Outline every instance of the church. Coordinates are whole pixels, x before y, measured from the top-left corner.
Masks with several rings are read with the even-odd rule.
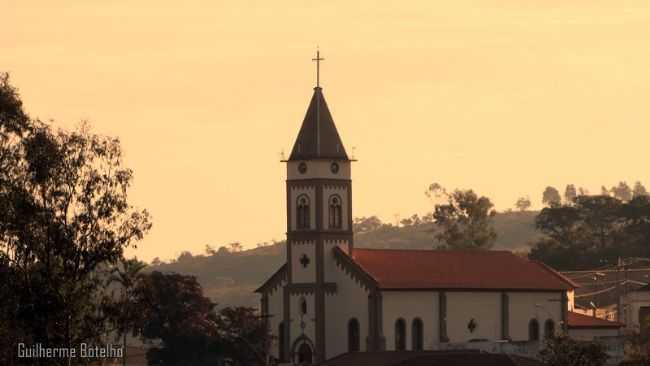
[[[571,324],[575,283],[542,263],[529,260],[505,251],[384,250],[355,248],[352,227],[353,220],[352,159],[348,156],[324,97],[323,91],[318,81],[294,145],[286,164],[286,199],[287,227],[286,262],[255,291],[260,294],[262,315],[274,340],[270,352],[280,363],[315,364],[349,352],[406,351],[446,350],[450,344],[487,341],[500,342],[537,341],[552,334],[568,334]],[[580,318],[582,330],[589,329],[590,320]],[[617,325],[611,322],[610,327],[615,330]]]

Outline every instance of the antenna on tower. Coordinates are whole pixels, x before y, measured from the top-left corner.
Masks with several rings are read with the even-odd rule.
[[[355,160],[355,158],[356,146],[353,146],[351,152],[351,160]]]
[[[285,161],[286,160],[285,155],[284,149],[282,149],[280,153],[280,157],[281,161]]]

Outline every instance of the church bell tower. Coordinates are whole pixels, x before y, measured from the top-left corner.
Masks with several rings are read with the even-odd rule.
[[[292,151],[286,163],[287,173],[286,188],[287,210],[287,252],[288,284],[285,291],[284,323],[290,325],[286,335],[285,352],[296,362],[316,362],[324,360],[326,351],[325,328],[325,296],[336,289],[330,277],[335,265],[332,256],[333,247],[338,246],[349,252],[353,251],[352,212],[351,160],[348,156],[341,140],[326,102],[319,81],[320,54],[317,52],[317,83]]]

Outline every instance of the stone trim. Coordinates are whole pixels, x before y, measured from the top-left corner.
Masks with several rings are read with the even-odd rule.
[[[332,282],[328,283],[325,283],[321,286],[311,283],[297,283],[286,285],[291,295],[314,294],[318,288],[322,288],[326,293],[332,294],[337,293],[337,284]]]
[[[378,283],[366,272],[347,254],[338,246],[332,249],[337,266],[343,270],[360,284],[368,291],[370,291],[374,289],[378,289]]]
[[[253,292],[263,294],[267,294],[274,291],[277,287],[281,285],[283,281],[287,281],[288,271],[289,267],[287,263],[283,264],[270,278],[257,289]]]
[[[439,342],[444,343],[449,342],[447,331],[447,299],[445,291],[440,291],[438,295],[439,304],[438,309],[439,336]]]
[[[510,339],[509,330],[510,307],[509,298],[507,292],[502,292],[501,295],[501,338],[504,340]]]
[[[385,338],[383,335],[383,297],[380,291],[375,288],[370,293],[368,297],[368,336],[366,340],[366,351],[381,351],[385,350]]]

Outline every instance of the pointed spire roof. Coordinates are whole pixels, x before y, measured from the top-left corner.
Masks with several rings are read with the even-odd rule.
[[[349,160],[335,125],[320,87],[315,87],[313,96],[310,103],[300,130],[288,161],[316,159],[332,159]]]

